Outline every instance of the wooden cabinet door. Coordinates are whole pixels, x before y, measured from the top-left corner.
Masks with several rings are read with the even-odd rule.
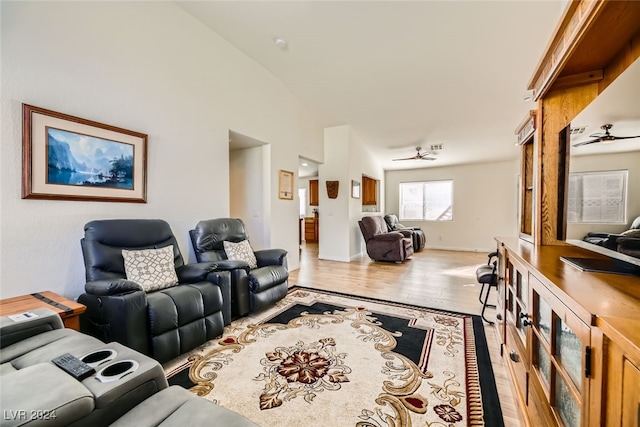
[[[539,280],[530,274],[531,297],[530,318],[526,323],[531,327],[530,346],[530,383],[536,396],[546,408],[550,409],[551,419],[549,424],[558,426],[577,427],[589,425],[589,400],[591,368],[591,331],[589,326],[566,306]]]
[[[622,427],[636,427],[640,426],[640,370],[628,360],[625,359],[623,371],[623,383],[622,387],[623,391],[622,412]]]
[[[364,205],[377,205],[377,180],[363,176],[362,179],[362,190],[363,188],[362,195],[363,196],[362,203]]]
[[[310,242],[318,242],[318,218],[305,218],[305,241]]]
[[[529,285],[528,281],[529,273],[525,267],[514,259],[507,258],[504,278],[505,282],[505,300],[504,307],[507,326],[513,330],[513,336],[517,341],[519,347],[523,349],[527,347],[527,342],[529,310]],[[528,352],[524,352],[524,363],[527,367],[529,361]]]
[[[318,206],[319,197],[319,193],[318,188],[319,190],[318,180],[310,180],[309,183],[309,202],[310,206]]]
[[[596,408],[603,408],[604,421],[600,424],[607,427],[640,427],[640,351],[629,341],[619,341],[620,337],[614,334],[615,340],[605,335],[604,339],[605,343],[602,347],[604,354],[604,387],[602,391],[602,400],[594,403]]]

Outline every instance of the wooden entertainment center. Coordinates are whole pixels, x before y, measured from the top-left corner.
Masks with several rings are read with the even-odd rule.
[[[640,276],[582,271],[561,258],[585,258],[611,260],[604,255],[566,243],[566,200],[569,166],[569,127],[571,120],[640,57],[640,1],[584,1],[576,0],[569,3],[544,54],[533,75],[529,88],[534,91],[537,107],[516,130],[522,150],[520,237],[496,238],[499,256],[498,300],[496,318],[502,353],[513,383],[514,394],[525,426],[640,426]]]

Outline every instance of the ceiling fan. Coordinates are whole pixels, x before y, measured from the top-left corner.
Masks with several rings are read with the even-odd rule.
[[[601,143],[610,143],[616,140],[626,139],[639,138],[640,135],[634,136],[629,136],[621,137],[612,135],[609,131],[613,125],[611,124],[606,124],[601,126],[601,129],[605,130],[604,134],[600,133],[596,133],[589,136],[595,139],[578,143],[573,145],[575,147],[590,144],[603,142]]]
[[[392,160],[394,161],[415,160],[436,160],[436,158],[434,157],[429,157],[434,155],[433,153],[429,153],[429,152],[422,153],[420,152],[422,148],[418,146],[419,147],[416,147],[417,154],[411,157],[395,159]]]

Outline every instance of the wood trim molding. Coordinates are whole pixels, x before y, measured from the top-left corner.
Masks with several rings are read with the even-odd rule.
[[[557,78],[553,85],[553,89],[558,89],[581,85],[590,83],[594,82],[598,82],[603,79],[604,74],[602,70],[596,70]]]
[[[556,32],[555,36],[547,47],[541,61],[535,71],[528,88],[534,90],[535,99],[537,100],[544,96],[558,76],[589,25],[606,4],[603,0],[580,0],[571,2],[563,17]]]

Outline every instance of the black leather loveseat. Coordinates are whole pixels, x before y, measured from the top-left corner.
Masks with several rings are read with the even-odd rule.
[[[86,271],[85,292],[77,300],[88,307],[86,312],[80,316],[81,331],[96,337],[105,342],[116,341],[144,354],[149,355],[161,363],[168,361],[222,334],[225,325],[230,323],[231,317],[229,272],[215,270],[218,266],[213,262],[185,264],[174,236],[168,224],[164,220],[148,219],[94,220],[86,224],[84,237],[81,241]],[[139,281],[128,279],[122,250],[138,255],[162,251],[165,255],[169,246],[174,253],[162,267],[137,266],[148,275],[153,275],[160,268],[162,274],[175,272],[176,282],[161,289],[153,288],[145,290]],[[136,262],[144,263],[145,257],[137,257]]]

